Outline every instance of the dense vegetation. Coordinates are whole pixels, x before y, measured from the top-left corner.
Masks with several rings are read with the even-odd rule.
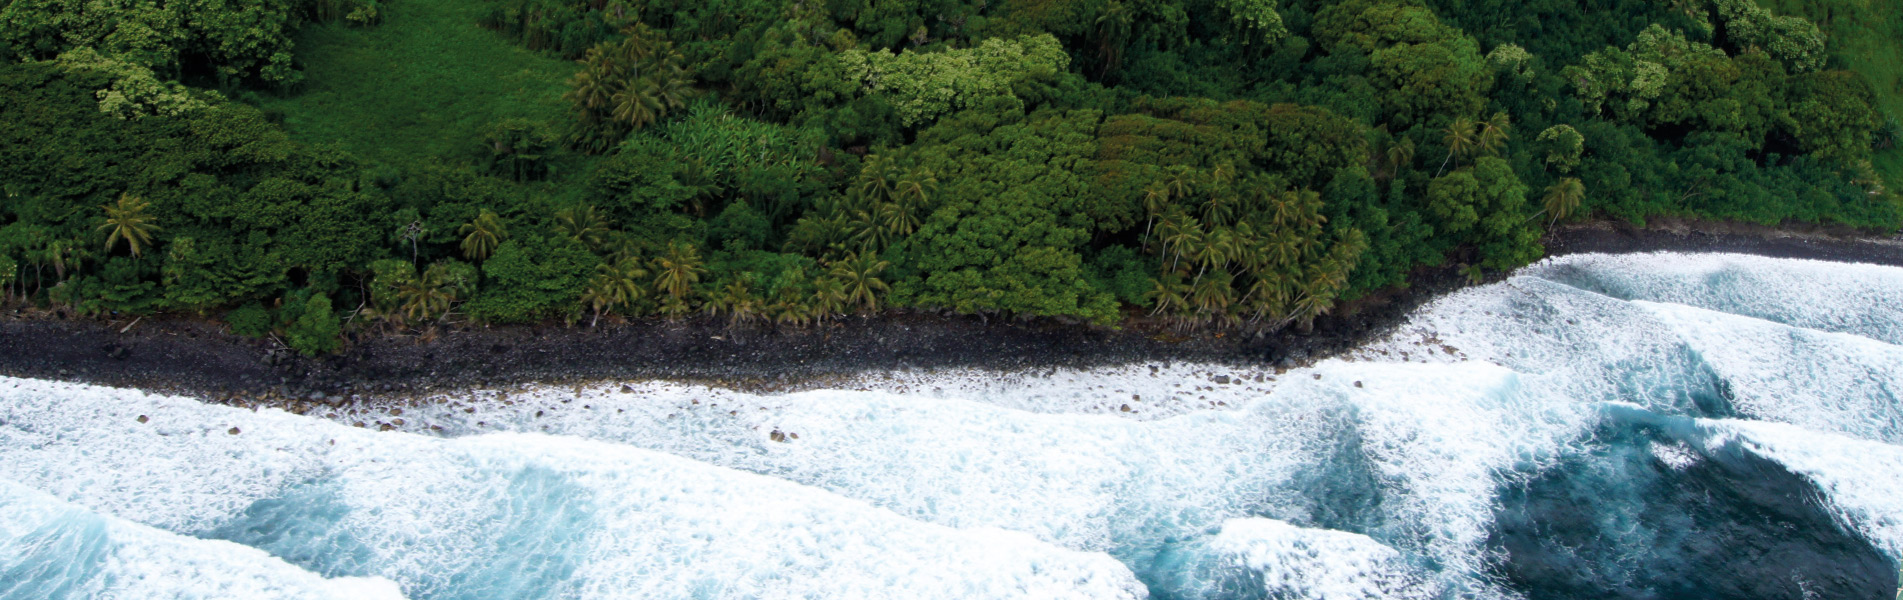
[[[1903,225],[1898,111],[1903,110],[1903,16],[1859,0],[1304,0],[696,0],[191,0],[163,3],[0,0],[0,283],[8,299],[91,314],[220,313],[240,334],[273,335],[310,354],[336,350],[346,330],[423,330],[448,318],[493,323],[714,315],[738,325],[800,326],[890,308],[1113,323],[1141,314],[1192,327],[1268,329],[1303,325],[1340,303],[1404,281],[1414,267],[1455,262],[1476,275],[1536,260],[1546,231],[1561,220],[1685,216],[1766,223],[1813,222],[1892,231]]]

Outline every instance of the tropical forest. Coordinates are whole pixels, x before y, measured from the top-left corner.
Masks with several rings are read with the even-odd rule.
[[[1893,232],[1903,225],[1903,9],[1879,0],[0,0],[0,282],[6,304],[84,316],[193,315],[315,355],[339,351],[353,335],[426,330],[446,324],[599,327],[636,320],[690,320],[758,330],[810,328],[889,311],[1120,326],[1139,320],[1194,332],[1300,330],[1341,304],[1404,285],[1420,267],[1455,267],[1476,280],[1541,259],[1549,234],[1569,223],[1677,218]]]

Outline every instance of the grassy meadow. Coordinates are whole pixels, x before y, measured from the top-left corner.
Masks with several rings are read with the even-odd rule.
[[[517,117],[557,124],[564,118],[566,81],[577,69],[576,64],[523,48],[476,24],[484,3],[465,0],[402,0],[386,4],[384,22],[368,28],[341,22],[307,25],[297,39],[297,53],[306,72],[305,85],[288,96],[266,100],[262,107],[280,113],[293,139],[314,143],[337,143],[362,158],[387,164],[400,164],[433,157],[463,156],[478,152],[483,127],[506,118]]]

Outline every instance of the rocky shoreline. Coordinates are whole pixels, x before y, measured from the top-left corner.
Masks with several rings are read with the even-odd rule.
[[[798,389],[869,371],[903,369],[976,368],[1007,370],[1092,367],[1134,363],[1191,361],[1226,364],[1301,363],[1338,354],[1394,329],[1419,305],[1469,284],[1456,266],[1417,270],[1409,287],[1361,299],[1317,321],[1313,332],[1284,331],[1273,335],[1178,335],[1159,323],[1137,318],[1120,330],[1039,320],[1028,322],[909,313],[847,318],[807,330],[731,330],[718,318],[672,323],[649,320],[591,328],[551,326],[451,327],[429,339],[395,335],[356,340],[341,355],[317,358],[298,357],[273,341],[230,335],[221,323],[184,316],[152,316],[141,319],[97,320],[10,309],[0,314],[0,375],[144,388],[249,405],[261,401],[343,404],[359,397],[424,396],[463,388],[608,380],[670,379],[749,389]],[[1547,241],[1549,255],[1662,251],[1738,252],[1768,256],[1903,266],[1903,239],[1863,237],[1855,232],[1657,220],[1646,229],[1600,222],[1564,228]]]

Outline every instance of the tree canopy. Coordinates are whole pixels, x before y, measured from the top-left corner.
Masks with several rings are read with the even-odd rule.
[[[1890,67],[1903,35],[1844,46],[1824,0],[907,0],[894,2],[475,0],[455,20],[384,19],[385,10],[440,10],[451,0],[190,0],[168,3],[9,0],[0,5],[0,285],[4,299],[89,313],[228,312],[234,332],[275,336],[310,354],[336,350],[348,329],[416,330],[450,321],[595,324],[712,314],[734,327],[809,327],[848,314],[894,309],[1115,324],[1151,318],[1181,327],[1262,330],[1304,325],[1347,300],[1405,283],[1420,266],[1458,264],[1473,272],[1510,269],[1538,258],[1550,228],[1578,219],[1696,218],[1840,224],[1884,232],[1903,226],[1900,94]],[[529,98],[533,110],[486,104],[475,116],[393,114],[383,122],[427,122],[461,148],[417,154],[349,152],[320,133],[350,128],[337,114],[311,109],[303,73],[335,73],[334,64],[301,62],[299,32],[481,26],[476,42],[534,81],[496,79],[496,93]],[[378,57],[427,68],[421,53]],[[309,60],[365,60],[339,49]]]

